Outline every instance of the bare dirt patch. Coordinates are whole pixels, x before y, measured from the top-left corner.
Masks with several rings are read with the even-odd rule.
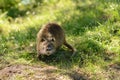
[[[94,74],[90,74],[92,75],[87,74],[84,72],[77,70],[73,71],[69,70],[70,71],[64,71],[61,69],[55,68],[57,67],[49,66],[38,66],[22,65],[11,65],[4,68],[0,70],[0,80],[92,80],[95,76],[95,79],[99,80],[103,79],[114,80],[120,80],[120,64],[116,63],[110,65],[103,71],[100,72],[102,73]],[[101,76],[102,78],[99,77]]]
[[[120,63],[115,63],[108,66],[110,67],[107,69],[107,72],[109,72],[109,77],[108,75],[109,79],[114,80],[120,80]]]
[[[1,70],[0,71],[0,80],[20,80],[18,79],[23,80],[72,80],[69,76],[63,75],[57,72],[59,71],[55,68],[51,66],[43,67],[39,67],[24,65],[11,65],[13,66],[9,66]]]
[[[11,65],[4,68],[0,70],[0,80],[91,80],[95,78],[95,79],[100,80],[104,79],[113,80],[120,80],[120,65],[119,63],[115,63],[110,65],[102,71],[100,72],[102,73],[94,74],[85,74],[87,73],[80,71],[82,70],[77,70],[73,71],[69,70],[68,71],[56,68],[57,67],[49,66],[38,66],[22,65]]]
[[[47,66],[43,67],[24,65],[10,65],[12,66],[8,66],[4,68],[1,70],[0,71],[0,80],[89,80],[84,74],[80,72],[81,73],[74,71],[70,71],[66,72],[68,71],[63,71],[52,66]]]

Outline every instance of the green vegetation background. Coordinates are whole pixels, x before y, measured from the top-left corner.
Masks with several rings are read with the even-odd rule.
[[[116,64],[120,66],[120,1],[118,0],[13,0],[0,0],[0,69],[1,69],[9,65],[16,64],[40,65],[50,65],[58,67],[58,68],[66,70],[67,69],[75,69],[76,67],[81,69],[85,72],[89,74],[96,74],[105,70],[108,66],[112,64]],[[63,46],[57,53],[42,61],[39,61],[36,57],[36,51],[35,47],[36,43],[36,35],[42,25],[43,25],[49,22],[55,22],[59,24],[64,28],[68,42],[74,46],[77,50],[77,52],[74,57],[71,57],[71,53]],[[93,76],[93,78],[99,77],[104,79],[105,78],[99,75],[97,76]]]

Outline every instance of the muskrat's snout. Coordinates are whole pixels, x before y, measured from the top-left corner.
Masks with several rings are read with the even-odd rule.
[[[48,43],[50,44],[44,45],[40,48],[38,53],[40,54],[38,55],[50,55],[54,53],[55,53],[56,49],[54,45],[52,43]]]
[[[49,44],[46,49],[46,51],[51,51],[53,48],[54,50],[54,48],[53,44]]]

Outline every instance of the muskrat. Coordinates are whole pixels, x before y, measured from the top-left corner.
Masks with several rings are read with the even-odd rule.
[[[65,38],[65,33],[63,29],[62,30],[61,26],[55,23],[49,23],[47,24],[41,28],[37,35],[37,56],[44,55],[50,55],[56,52],[56,50],[62,46],[63,45],[64,45],[69,48],[72,52],[73,53],[75,53],[76,49],[74,48],[69,44],[67,42]]]

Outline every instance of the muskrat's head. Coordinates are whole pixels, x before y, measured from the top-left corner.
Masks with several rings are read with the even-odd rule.
[[[50,55],[54,53],[55,53],[56,49],[56,40],[55,39],[51,34],[47,33],[48,34],[45,34],[41,36],[38,35],[38,39],[37,48],[38,56],[41,55]]]

